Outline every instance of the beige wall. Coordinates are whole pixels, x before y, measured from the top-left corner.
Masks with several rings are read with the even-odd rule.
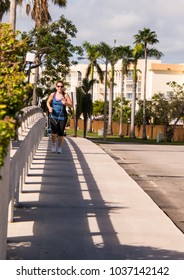
[[[150,84],[151,84],[152,91],[153,93],[157,93],[162,92],[162,93],[166,92],[171,91],[171,87],[168,85],[167,84],[168,82],[175,81],[180,84],[182,83],[182,76],[178,74],[175,73],[153,72],[151,73],[152,77],[152,80]]]
[[[157,137],[159,133],[163,133],[164,135],[164,126],[160,125],[147,125],[146,127],[147,137],[151,139],[157,139]],[[174,139],[172,140],[177,141],[184,142],[184,128],[182,125],[178,125],[175,130]],[[97,133],[98,133],[98,130],[103,130],[104,124],[104,122],[102,121],[93,121],[92,126],[93,131]],[[115,122],[113,122],[112,129],[114,135],[118,135],[119,133],[119,123]],[[123,135],[130,135],[130,124],[123,124]],[[139,129],[136,125],[135,127],[135,135],[137,138],[141,138],[142,136],[142,127]],[[79,130],[83,130],[83,120],[79,119],[78,124],[78,128]],[[74,129],[73,122],[73,120],[71,120],[70,124],[70,128],[73,129]]]

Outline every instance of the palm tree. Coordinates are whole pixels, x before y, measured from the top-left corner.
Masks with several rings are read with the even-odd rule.
[[[98,65],[98,60],[97,60],[99,57],[100,56],[97,45],[92,45],[88,42],[86,40],[83,44],[83,47],[87,54],[87,59],[89,60],[89,64],[86,71],[86,78],[90,78],[92,81],[94,78],[94,69],[96,68],[98,76],[99,76],[101,83],[103,80],[103,73],[101,68],[99,64]],[[89,129],[90,133],[92,130],[92,120],[90,117],[90,122]],[[93,103],[93,93],[94,87],[92,86],[91,91],[92,101]]]
[[[4,14],[10,10],[10,0],[1,0],[0,5],[0,21],[1,23]]]
[[[35,27],[38,27],[43,24],[48,24],[48,22],[52,20],[51,16],[48,9],[48,0],[30,0],[26,5],[26,12],[28,16],[31,12],[31,16],[32,18],[35,22]],[[14,28],[12,29],[15,29],[16,19],[16,6],[17,4],[22,5],[22,3],[25,1],[23,0],[3,0],[2,2],[5,2],[6,6],[6,10],[4,12],[4,8],[3,3],[0,4],[0,9],[2,4],[2,10],[3,14],[10,9],[10,22]],[[52,2],[60,7],[66,7],[67,1],[68,0],[51,0]],[[11,3],[11,8],[10,5],[10,1]],[[0,10],[1,12],[1,8]],[[1,21],[1,17],[0,19]]]
[[[49,21],[52,21],[52,19],[48,9],[48,0],[32,0],[32,6],[30,2],[26,6],[26,12],[28,16],[31,12],[31,16],[32,18],[35,22],[35,26],[36,28],[39,27],[44,24],[48,24]],[[59,5],[58,6],[63,8],[66,7],[67,1],[68,0],[51,0],[55,5]],[[24,0],[20,0],[22,1]],[[32,7],[32,10],[31,8]]]
[[[106,141],[107,127],[107,92],[108,74],[108,65],[111,52],[111,48],[106,43],[102,42],[98,45],[98,49],[100,53],[100,58],[104,58],[105,68],[105,81],[104,98],[104,121],[103,136],[103,140]]]
[[[118,49],[117,50],[119,58],[122,59],[122,68],[121,73],[122,71],[121,82],[121,88],[120,105],[120,118],[119,135],[121,137],[123,137],[122,124],[123,126],[123,104],[124,92],[124,88],[125,76],[127,75],[129,67],[131,63],[132,55],[132,51],[130,46],[120,46],[116,48]]]
[[[98,65],[98,60],[97,60],[100,56],[99,50],[98,49],[98,45],[92,45],[88,42],[86,40],[83,44],[83,47],[87,54],[87,58],[89,61],[90,62],[87,68],[86,73],[86,78],[94,79],[94,69],[96,68],[98,76],[99,76],[101,83],[103,80],[103,73],[101,68],[99,64]]]
[[[109,58],[109,62],[111,66],[110,75],[110,87],[109,104],[109,111],[108,128],[108,132],[106,132],[110,135],[112,135],[112,122],[113,108],[114,90],[114,79],[115,65],[119,59],[118,53],[116,47],[112,47],[114,48],[111,48],[111,53]]]
[[[83,135],[84,139],[86,137],[87,127],[87,119],[91,117],[93,108],[92,104],[92,97],[90,93],[90,91],[93,86],[93,84],[97,81],[95,80],[88,80],[88,78],[84,78],[82,82],[81,90],[83,93],[84,94],[82,100],[82,106],[81,110],[84,118],[84,126]]]
[[[152,49],[152,53],[151,51],[149,54],[149,46],[151,46],[159,42],[159,41],[155,32],[156,31],[152,31],[148,28],[144,28],[143,30],[139,30],[138,33],[139,34],[134,35],[135,41],[134,43],[137,45],[138,44],[142,44],[143,49],[144,53],[145,64],[144,75],[144,89],[143,108],[143,124],[142,139],[147,139],[146,132],[146,93],[147,69],[147,62],[148,56],[151,56],[151,54],[155,53],[156,57],[159,58],[161,57],[162,53],[156,50],[156,49]],[[154,52],[153,51],[154,50]]]
[[[142,57],[143,53],[142,46],[142,44],[138,44],[140,45],[136,45],[132,51],[132,55],[133,73],[133,90],[132,94],[131,111],[131,121],[130,134],[130,138],[135,138],[135,110],[136,100],[137,82],[137,69],[138,59]]]
[[[112,118],[113,106],[114,88],[114,71],[115,65],[119,58],[117,49],[116,47],[112,47],[107,44],[103,42],[102,41],[99,45],[99,49],[101,54],[101,57],[104,57],[108,62],[111,66],[110,75],[110,84],[109,103],[109,110],[108,127],[107,132],[110,136],[112,133]],[[106,70],[107,68],[107,63],[106,65]]]

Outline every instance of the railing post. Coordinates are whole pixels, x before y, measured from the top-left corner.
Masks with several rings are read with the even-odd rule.
[[[4,165],[3,166],[0,170],[0,174],[2,177],[0,180],[0,260],[4,260],[6,259],[7,241],[7,234],[8,218],[8,214],[9,194],[9,188],[6,186],[9,186],[10,163],[10,147],[9,147],[7,156],[6,157],[4,161]]]

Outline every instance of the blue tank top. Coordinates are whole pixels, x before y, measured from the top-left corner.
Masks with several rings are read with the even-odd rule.
[[[63,104],[61,100],[57,100],[56,97],[56,93],[54,93],[53,100],[52,99],[52,104],[53,112],[51,113],[51,117],[58,120],[63,120],[67,117],[66,106],[64,105]]]

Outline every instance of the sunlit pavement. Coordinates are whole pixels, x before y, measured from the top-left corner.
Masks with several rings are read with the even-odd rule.
[[[8,233],[8,248],[7,259],[44,260],[48,259],[63,260],[111,260],[132,259],[136,260],[149,259],[165,260],[170,259],[184,259],[184,235],[152,200],[124,170],[107,154],[97,145],[86,139],[82,138],[66,137],[64,142],[62,154],[50,153],[51,143],[50,138],[44,136],[36,152],[22,192],[20,196],[21,207],[15,210],[13,223],[9,224]]]

